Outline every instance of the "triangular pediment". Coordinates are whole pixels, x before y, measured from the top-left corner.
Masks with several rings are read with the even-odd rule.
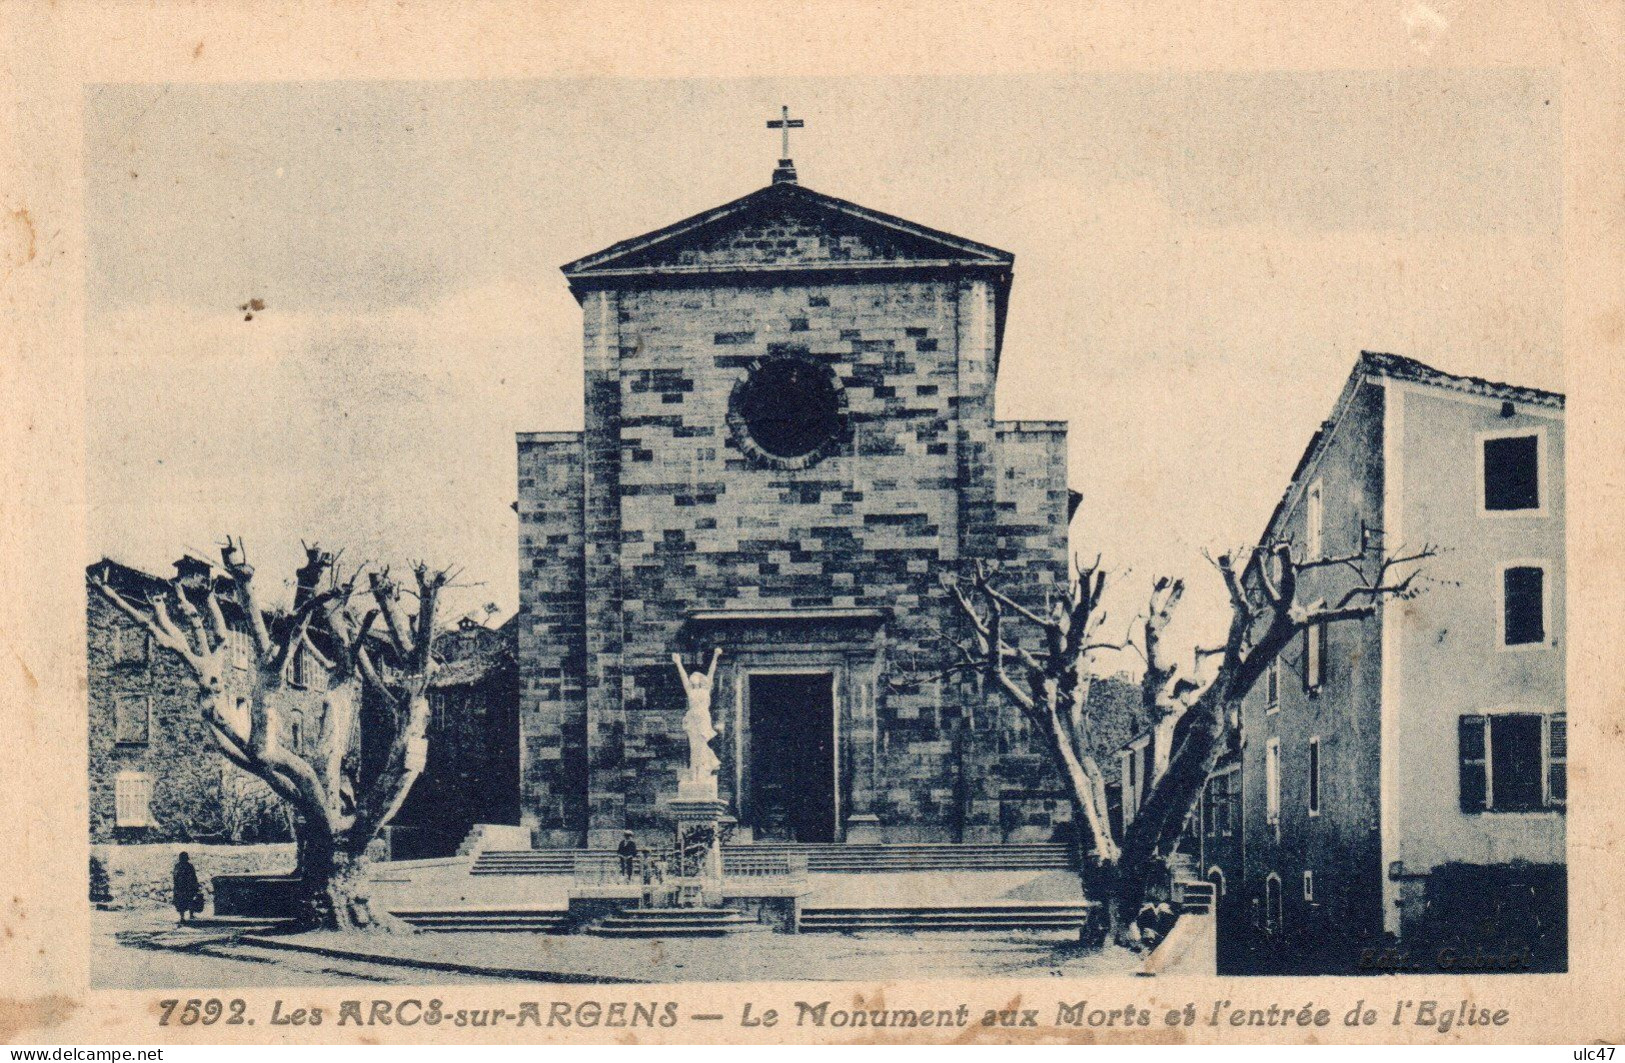
[[[699,273],[886,268],[911,265],[1010,268],[1014,258],[1009,253],[929,228],[786,182],[769,186],[727,204],[572,262],[562,269],[573,284],[597,277],[678,275]]]

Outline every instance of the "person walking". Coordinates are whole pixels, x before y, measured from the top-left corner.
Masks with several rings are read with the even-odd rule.
[[[173,902],[178,914],[180,924],[186,924],[191,916],[203,912],[203,897],[197,872],[187,853],[183,851],[178,856],[172,871]]]

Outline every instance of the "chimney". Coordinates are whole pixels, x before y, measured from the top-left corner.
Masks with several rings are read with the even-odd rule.
[[[173,562],[177,581],[187,588],[205,588],[212,576],[215,567],[206,561],[187,555]]]

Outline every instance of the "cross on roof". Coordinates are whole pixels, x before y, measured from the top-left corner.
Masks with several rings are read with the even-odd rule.
[[[781,107],[781,118],[777,120],[771,120],[767,122],[767,128],[782,130],[781,153],[781,160],[786,162],[790,159],[789,134],[790,128],[804,128],[804,119],[790,119],[788,105]]]

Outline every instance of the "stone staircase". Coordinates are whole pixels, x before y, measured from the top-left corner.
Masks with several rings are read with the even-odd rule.
[[[1181,913],[1208,914],[1213,910],[1215,902],[1215,888],[1213,883],[1200,880],[1183,880],[1175,883],[1176,910]]]
[[[1216,900],[1214,885],[1201,877],[1194,861],[1188,854],[1175,853],[1170,865],[1170,874],[1172,885],[1172,898],[1175,910],[1180,913],[1206,914],[1212,911]]]
[[[741,848],[742,852],[804,854],[809,873],[848,873],[926,871],[992,871],[1065,869],[1071,866],[1067,846],[1063,844],[1033,843],[1025,844],[985,844],[919,843],[884,845],[853,845],[841,844],[799,845],[766,843]]]
[[[733,857],[738,860],[778,855],[804,857],[810,873],[861,873],[865,872],[1059,870],[1071,867],[1068,846],[1054,843],[990,844],[917,843],[890,845],[869,845],[765,843],[724,849],[725,868]],[[593,861],[613,862],[616,855],[608,850],[489,850],[479,854],[471,871],[477,875],[570,875],[573,871],[578,853],[586,853]]]
[[[508,932],[550,933],[563,931],[567,925],[566,910],[520,907],[463,907],[438,909],[395,909],[390,913],[420,930],[440,932]]]
[[[691,908],[632,908],[606,918],[591,931],[596,935],[611,937],[659,938],[684,937],[718,937],[737,930],[766,929],[761,923],[734,909],[695,907]]]
[[[869,907],[806,907],[800,913],[801,932],[997,931],[1024,930],[1075,930],[1084,923],[1088,907],[1082,903],[1046,903],[1006,902],[977,905]]]
[[[550,850],[486,850],[477,856],[471,870],[473,875],[573,875],[576,850],[554,849]],[[614,860],[615,853],[593,851],[594,856],[600,855],[607,860]]]

